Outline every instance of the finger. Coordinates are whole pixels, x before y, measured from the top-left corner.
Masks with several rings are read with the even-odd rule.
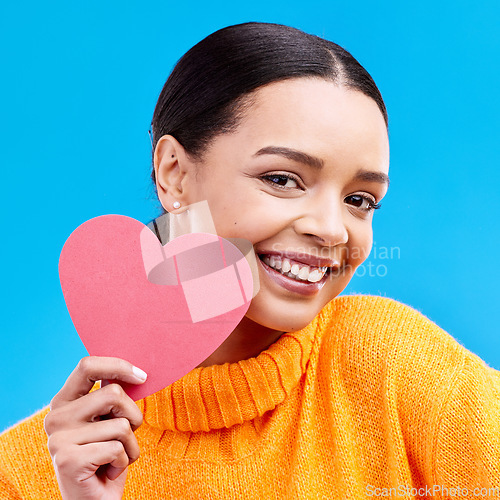
[[[128,457],[120,441],[107,441],[109,442],[90,443],[81,447],[83,460],[87,460],[91,464],[91,468],[95,471],[100,467],[108,464],[106,468],[106,475],[111,479],[115,479],[128,467],[129,461]],[[108,474],[108,470],[111,474],[111,478]]]
[[[56,431],[75,429],[79,427],[84,423],[98,422],[102,416],[108,416],[111,418],[124,418],[128,420],[132,429],[135,430],[142,424],[143,415],[139,408],[118,384],[112,384],[86,395],[76,400],[67,403],[50,411],[45,419],[45,429],[48,435]]]
[[[121,442],[129,460],[129,465],[139,458],[140,450],[137,440],[130,426],[129,422],[125,419],[114,419],[90,424],[86,424],[82,427],[76,430],[64,431],[59,431],[51,435],[48,440],[48,448],[51,456],[56,456],[61,450],[65,450],[69,447],[76,450],[77,454],[79,449],[74,447],[98,442],[117,441]]]
[[[70,477],[77,481],[83,481],[90,478],[103,465],[110,464],[115,468],[123,471],[128,466],[129,460],[121,441],[108,441],[104,442],[91,443],[80,446],[73,446],[67,447],[55,454],[53,458],[55,468],[61,477]]]
[[[127,468],[121,468],[115,467],[109,464],[106,467],[105,473],[107,477],[111,480],[114,480],[120,476]]]
[[[90,356],[81,359],[74,371],[69,376],[62,388],[54,398],[51,403],[51,409],[56,408],[70,401],[73,401],[89,393],[90,390],[96,381],[105,379],[112,380],[117,380],[132,384],[138,384],[142,383],[146,380],[147,376],[142,370],[136,367],[129,362],[119,358]]]
[[[128,464],[132,463],[139,458],[140,453],[140,449],[135,436],[128,420],[123,418],[107,420],[91,424],[87,424],[79,430],[74,443],[78,445],[83,445],[98,442],[112,441],[116,440],[121,442],[129,460]],[[62,436],[58,439],[63,440],[71,439],[73,431],[63,431]]]

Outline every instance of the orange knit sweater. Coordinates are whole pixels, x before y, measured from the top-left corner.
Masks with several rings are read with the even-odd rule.
[[[500,375],[419,312],[391,299],[368,296],[342,296],[331,301],[306,329],[285,335],[256,357],[235,363],[196,368],[167,388],[137,403],[144,413],[144,423],[136,432],[141,449],[141,458],[129,468],[124,499],[357,499],[386,497],[401,498],[500,498]],[[0,499],[45,499],[60,498],[48,451],[43,426],[44,410],[0,435]]]

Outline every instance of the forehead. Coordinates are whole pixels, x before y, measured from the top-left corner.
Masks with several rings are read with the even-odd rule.
[[[326,161],[334,157],[336,161],[348,160],[371,165],[387,172],[389,160],[389,146],[386,126],[382,114],[374,100],[360,92],[343,88],[329,81],[319,78],[298,78],[273,83],[260,88],[253,93],[253,103],[246,112],[237,133],[245,141],[245,146],[256,150],[270,144],[292,147],[313,153],[320,156]]]

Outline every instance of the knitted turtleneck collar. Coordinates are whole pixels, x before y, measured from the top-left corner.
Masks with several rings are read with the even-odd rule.
[[[318,327],[318,316],[308,326],[297,332],[283,334],[275,343],[255,357],[233,363],[196,368],[166,388],[146,398],[143,402],[144,420],[151,426],[173,431],[209,431],[239,424],[262,415],[284,401],[305,371]]]

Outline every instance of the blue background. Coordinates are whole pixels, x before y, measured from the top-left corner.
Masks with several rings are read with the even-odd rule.
[[[0,359],[3,377],[0,401],[0,430],[47,404],[85,352],[73,327],[60,290],[57,267],[60,250],[71,231],[89,218],[108,213],[125,214],[145,222],[159,214],[149,179],[150,144],[147,132],[157,97],[177,58],[203,37],[224,26],[252,20],[284,23],[330,39],[347,48],[371,73],[382,92],[389,110],[391,150],[391,189],[374,217],[375,249],[364,269],[365,276],[356,276],[345,292],[385,295],[414,306],[494,367],[500,370],[500,343],[497,324],[500,272],[498,261],[500,161],[498,143],[500,107],[499,95],[500,5],[496,0],[473,2],[423,0],[418,2],[360,0],[356,2],[251,2],[238,8],[234,2],[200,3],[90,1],[82,2],[4,2],[0,10],[1,110],[0,131],[2,260],[2,344]],[[385,259],[383,249],[397,247],[392,259]]]

